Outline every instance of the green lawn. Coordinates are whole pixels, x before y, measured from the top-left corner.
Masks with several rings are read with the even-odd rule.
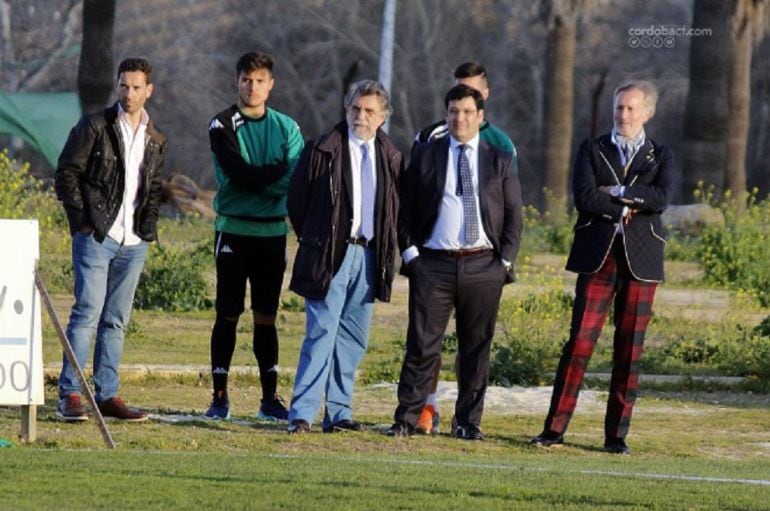
[[[239,377],[233,388],[233,422],[187,421],[169,423],[169,414],[202,414],[209,397],[209,388],[192,378],[163,378],[152,376],[124,383],[123,394],[129,402],[166,418],[141,424],[107,423],[118,449],[106,451],[95,423],[65,424],[54,419],[55,387],[47,387],[47,404],[39,409],[38,442],[0,450],[0,509],[180,509],[216,507],[224,502],[232,509],[350,509],[373,510],[408,509],[770,509],[770,397],[729,392],[641,392],[629,440],[633,453],[629,458],[609,455],[601,451],[603,410],[579,406],[563,448],[546,450],[531,447],[527,440],[541,428],[543,415],[531,412],[484,415],[485,442],[465,442],[446,435],[393,439],[383,435],[396,402],[392,387],[361,386],[356,399],[357,418],[370,424],[367,433],[326,435],[317,430],[301,437],[286,435],[285,425],[257,422],[252,418],[257,409],[258,383],[249,377]],[[4,407],[0,411],[0,438],[14,439],[19,429],[18,410]],[[448,430],[449,406],[444,406],[443,429]]]
[[[55,420],[56,393],[53,376],[47,380],[45,405],[38,408],[37,441],[30,446],[16,443],[20,427],[18,408],[0,407],[0,438],[14,441],[14,447],[0,449],[0,509],[344,509],[367,510],[522,509],[670,509],[749,510],[770,509],[770,396],[763,394],[642,386],[628,442],[634,454],[626,458],[602,452],[604,383],[590,383],[598,396],[593,405],[581,400],[562,449],[540,450],[527,443],[541,429],[548,398],[527,408],[488,409],[483,421],[486,442],[464,442],[447,435],[393,439],[384,435],[396,403],[394,387],[372,383],[396,381],[406,327],[406,282],[398,277],[392,303],[376,305],[369,350],[361,366],[354,408],[357,418],[370,425],[367,433],[326,435],[317,431],[300,437],[288,436],[284,426],[254,421],[261,393],[255,373],[233,375],[230,389],[234,418],[233,422],[210,422],[199,419],[172,422],[172,415],[200,416],[210,401],[209,340],[213,310],[182,313],[136,311],[126,339],[124,365],[185,365],[202,369],[179,373],[157,370],[147,374],[124,373],[121,395],[130,403],[156,415],[144,424],[107,423],[118,449],[107,451],[95,423],[67,424]],[[718,328],[724,318],[739,318],[751,327],[769,312],[737,304],[725,291],[705,289],[698,282],[698,267],[693,263],[667,263],[669,279],[656,298],[657,323],[651,324],[650,345],[670,342],[671,335],[689,337],[701,330]],[[285,289],[278,323],[281,342],[279,392],[288,399],[305,324],[300,302]],[[560,271],[564,256],[541,254],[520,258],[520,282],[505,288],[505,296],[516,297],[551,286],[554,277],[568,291],[574,283],[574,276]],[[161,239],[192,245],[211,236],[210,226],[197,222],[181,225],[165,222]],[[233,365],[254,367],[248,314],[242,318]],[[49,319],[44,316],[44,359],[51,376],[62,357]],[[58,288],[53,297],[61,322],[66,323],[71,295]],[[611,331],[603,335],[596,358],[606,357]],[[452,379],[453,354],[445,354],[444,380]],[[442,403],[442,428],[448,430],[452,407]],[[543,269],[556,276],[543,280],[537,274]],[[568,324],[554,341],[560,345]],[[290,240],[289,257],[294,255],[294,240]]]

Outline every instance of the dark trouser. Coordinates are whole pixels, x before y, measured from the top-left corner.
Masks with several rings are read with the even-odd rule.
[[[458,396],[455,413],[459,425],[473,424],[480,425],[489,373],[489,355],[505,274],[504,267],[491,250],[478,254],[458,256],[422,248],[420,257],[412,262],[409,291],[409,320],[406,351],[398,387],[399,404],[395,412],[395,420],[406,422],[414,426],[431,390],[435,368],[441,356],[441,343],[453,309],[456,313],[456,331],[458,339]]]
[[[216,231],[215,239],[215,255],[217,275],[216,300],[216,320],[212,331],[210,348],[213,386],[215,393],[227,391],[228,374],[236,344],[237,319],[243,312],[247,281],[250,289],[251,307],[253,311],[268,316],[275,316],[278,308],[283,276],[286,266],[286,235],[268,237],[248,236]],[[279,350],[276,326],[255,324],[252,341],[252,346],[259,368],[263,399],[272,399],[277,390],[277,369]]]
[[[545,423],[545,429],[562,435],[566,430],[575,408],[587,365],[606,319],[610,304],[614,297],[614,316],[613,367],[605,421],[605,437],[610,438],[626,438],[637,393],[639,368],[646,328],[651,316],[656,284],[634,280],[628,269],[622,246],[617,242],[601,269],[596,274],[579,274],[576,286],[576,295],[569,340],[564,347],[556,374],[551,404]]]

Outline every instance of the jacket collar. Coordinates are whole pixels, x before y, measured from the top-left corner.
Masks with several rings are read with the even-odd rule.
[[[109,125],[113,126],[118,134],[120,131],[118,116],[119,110],[119,103],[115,102],[112,106],[105,109],[104,114],[106,120]],[[149,118],[146,130],[146,134],[152,139],[159,144],[165,143],[166,138],[164,134],[156,130],[152,118]]]
[[[607,161],[609,162],[621,183],[628,181],[629,177],[643,172],[650,168],[649,164],[656,158],[654,145],[648,136],[645,137],[645,141],[634,157],[627,172],[624,172],[624,168],[621,162],[618,150],[611,138],[611,134],[600,136],[597,143],[599,150]]]
[[[341,149],[343,144],[348,138],[348,126],[346,121],[342,121],[333,127],[331,131],[326,134],[323,139],[318,145],[319,150],[330,153],[335,153]],[[375,136],[375,149],[384,151],[386,158],[390,160],[399,153],[398,149],[394,146],[387,135],[380,129],[378,129]]]

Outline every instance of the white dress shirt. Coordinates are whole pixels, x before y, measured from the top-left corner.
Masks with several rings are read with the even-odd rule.
[[[374,216],[375,212],[377,175],[376,171],[375,142],[374,136],[368,141],[364,141],[355,136],[353,132],[349,130],[348,135],[352,183],[352,195],[351,199],[353,215],[350,237],[370,239],[374,239]],[[362,169],[362,144],[366,144],[368,155],[369,164],[366,169]],[[366,171],[370,174],[368,181],[372,185],[367,187],[362,186],[363,182],[362,171]]]
[[[479,223],[479,238],[475,243],[471,244],[466,243],[465,236],[463,198],[456,193],[458,171],[457,166],[459,154],[459,142],[450,135],[449,152],[447,162],[446,179],[438,216],[431,235],[425,243],[425,247],[438,250],[455,250],[471,248],[492,248],[492,244],[484,231],[479,202],[478,153],[479,136],[478,135],[466,143],[466,155],[470,165],[476,208],[476,216]],[[419,254],[419,247],[412,246],[403,252],[404,261],[408,263]]]
[[[124,111],[119,103],[118,110],[118,116],[124,151],[124,163],[125,175],[122,202],[115,221],[108,232],[108,236],[124,245],[138,245],[142,240],[134,231],[134,216],[138,201],[138,195],[143,170],[142,166],[144,157],[146,129],[149,121],[149,115],[143,109],[140,122],[135,132],[131,126]]]

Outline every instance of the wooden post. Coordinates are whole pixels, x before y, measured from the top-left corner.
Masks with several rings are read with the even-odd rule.
[[[20,441],[24,443],[31,443],[35,441],[37,436],[36,409],[36,405],[21,405],[21,432],[19,436]]]
[[[102,435],[107,448],[111,449],[115,449],[115,444],[107,428],[102,415],[98,407],[93,393],[87,383],[84,375],[78,363],[69,341],[59,321],[55,310],[45,287],[38,271],[35,271],[35,282],[62,346],[65,354],[74,370],[82,390],[86,397],[91,407],[92,411]]]

